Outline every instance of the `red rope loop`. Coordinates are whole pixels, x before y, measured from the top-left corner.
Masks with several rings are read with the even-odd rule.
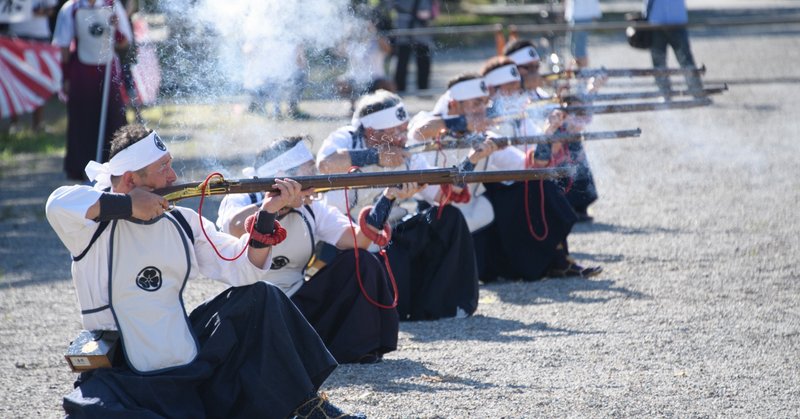
[[[471,200],[471,195],[467,187],[463,187],[459,193],[455,193],[453,185],[447,184],[440,185],[443,194],[447,194],[449,201],[455,203],[467,203]]]
[[[539,181],[540,183],[540,205],[541,217],[544,228],[542,235],[537,235],[533,227],[530,214],[529,203],[529,181],[524,181],[524,209],[527,225],[529,232],[534,239],[538,241],[544,241],[547,237],[549,233],[549,227],[546,219],[545,212],[544,180],[543,179]],[[527,169],[533,167],[534,149],[526,151],[526,158],[525,163]]]
[[[285,240],[287,236],[287,232],[276,219],[274,222],[274,231],[270,234],[265,234],[257,231],[254,228],[258,214],[252,214],[245,219],[245,230],[250,234],[250,239],[267,246],[273,246],[278,244]]]
[[[382,247],[379,253],[383,256],[385,264],[393,290],[393,301],[389,306],[376,301],[368,294],[364,285],[360,270],[360,261],[357,236],[355,230],[352,219],[350,216],[350,209],[349,202],[347,198],[347,187],[344,188],[346,212],[350,225],[354,248],[355,266],[357,281],[362,294],[369,303],[381,309],[393,309],[397,307],[399,294],[397,284],[390,266],[388,255]],[[370,237],[367,232],[370,229],[362,229],[362,231],[369,239]],[[353,172],[356,168],[352,166],[349,172]],[[391,230],[389,230],[389,238],[391,234]],[[389,228],[388,225],[384,227]]]
[[[223,256],[208,235],[205,229],[202,214],[202,209],[204,201],[206,189],[210,180],[216,177],[220,178],[221,181],[224,181],[224,177],[218,172],[214,172],[207,176],[200,186],[201,191],[200,200],[198,207],[198,217],[203,235],[212,247],[217,255],[217,256],[226,261],[234,261],[241,257],[248,248],[250,243],[245,243],[245,245],[237,255],[231,258]]]
[[[373,242],[381,248],[387,246],[391,239],[392,230],[388,223],[384,224],[382,230],[376,232],[371,228],[374,228],[365,221],[370,212],[372,206],[365,206],[360,212],[358,221],[362,233]]]
[[[442,214],[445,206],[450,202],[450,198],[452,194],[452,186],[448,184],[440,184],[441,196],[437,212],[436,218],[437,220],[441,219]]]

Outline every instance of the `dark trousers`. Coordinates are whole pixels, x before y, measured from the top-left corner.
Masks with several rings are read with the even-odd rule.
[[[398,57],[395,75],[395,81],[398,91],[402,92],[406,90],[406,86],[407,72],[410,56],[413,52],[416,58],[417,78],[417,86],[419,90],[428,89],[431,65],[431,51],[429,45],[421,43],[412,42],[408,44],[403,44],[397,45],[397,55]]]
[[[385,308],[391,305],[394,295],[382,260],[365,250],[359,249],[359,265],[355,263],[354,251],[349,249],[340,252],[296,292],[291,299],[318,333],[331,353],[339,363],[347,363],[358,362],[362,356],[374,352],[381,355],[396,349],[399,329],[398,313],[395,308]],[[367,296],[382,307],[367,300]],[[358,266],[361,284],[356,272]]]
[[[526,187],[524,182],[517,182],[511,185],[496,183],[486,183],[486,195],[492,203],[495,214],[494,222],[486,228],[474,233],[473,238],[477,244],[475,248],[480,280],[487,282],[495,281],[499,277],[532,281],[540,279],[545,276],[549,269],[563,264],[565,260],[567,235],[578,218],[559,185],[552,181],[529,181],[527,189],[527,195],[529,218],[525,214]],[[537,237],[530,233],[531,228]],[[529,228],[528,219],[532,222]]]
[[[685,28],[677,28],[679,29],[659,30],[653,32],[652,37],[651,56],[654,68],[667,68],[667,45],[671,46],[674,52],[678,62],[682,68],[695,68],[695,63],[691,50],[689,41],[688,32]],[[702,83],[698,75],[694,74],[687,74],[686,79],[689,90],[696,91],[702,90]],[[670,80],[668,76],[657,76],[655,79],[660,91],[667,95],[671,89]]]
[[[392,240],[387,250],[392,270],[398,287],[399,299],[397,308],[401,321],[430,320],[459,315],[459,308],[467,315],[473,314],[478,306],[478,280],[474,249],[471,236],[462,214],[457,208],[448,205],[442,209],[441,218],[438,217],[438,207],[431,207],[398,224],[393,231]]]
[[[317,334],[287,296],[278,288],[261,281],[248,286],[230,288],[196,308],[189,317],[199,348],[197,359],[186,365],[147,375],[135,373],[124,364],[113,368],[102,368],[82,373],[76,383],[76,389],[63,399],[66,418],[134,418],[286,418],[300,404],[315,394],[337,364]]]

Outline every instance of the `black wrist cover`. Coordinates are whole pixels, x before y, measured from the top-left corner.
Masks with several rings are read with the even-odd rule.
[[[351,160],[351,164],[354,166],[361,167],[372,165],[379,165],[379,153],[377,149],[373,148],[369,148],[362,150],[350,150],[349,152]]]
[[[98,201],[100,204],[100,212],[98,216],[95,220],[99,222],[120,219],[126,219],[132,217],[132,200],[129,195],[116,193],[104,192],[100,197]]]
[[[383,195],[376,204],[372,208],[366,218],[366,222],[380,231],[388,219],[394,201]]]
[[[274,227],[276,216],[276,214],[261,210],[258,212],[255,224],[253,228],[256,231],[263,234],[272,234],[274,231]]]
[[[472,163],[469,159],[470,158],[466,158],[459,164],[458,169],[461,171],[471,172],[475,170],[476,165]]]
[[[447,129],[452,132],[461,133],[468,131],[468,125],[466,117],[462,115],[457,117],[444,119],[444,122]]]
[[[273,234],[274,229],[276,214],[261,210],[257,213],[255,222],[253,228],[253,230],[263,234]],[[269,247],[269,246],[256,240],[251,239],[249,242],[250,247],[258,249]]]

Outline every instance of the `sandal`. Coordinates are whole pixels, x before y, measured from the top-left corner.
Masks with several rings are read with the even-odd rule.
[[[553,268],[549,270],[547,276],[557,278],[573,277],[590,278],[599,275],[603,270],[602,266],[587,267],[585,268],[573,262],[571,262],[566,268],[562,269]]]
[[[327,395],[323,392],[321,392],[304,403],[293,412],[293,419],[366,419],[365,415],[359,413],[353,414],[347,414],[330,402]]]

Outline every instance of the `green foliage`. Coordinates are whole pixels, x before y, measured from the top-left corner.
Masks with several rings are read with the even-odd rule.
[[[13,160],[15,154],[22,153],[41,153],[50,154],[63,152],[65,147],[66,137],[65,127],[61,129],[52,129],[36,131],[27,128],[15,133],[0,132],[0,159],[7,161]]]

